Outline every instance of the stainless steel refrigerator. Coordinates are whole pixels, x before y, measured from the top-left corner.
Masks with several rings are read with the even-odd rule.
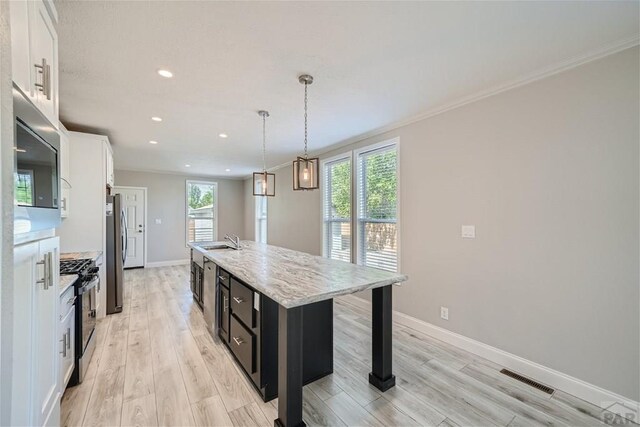
[[[127,224],[125,212],[122,206],[120,193],[106,197],[106,274],[107,283],[106,292],[107,301],[106,310],[106,314],[111,314],[121,312],[123,308],[124,282],[124,277],[123,270],[127,252]]]

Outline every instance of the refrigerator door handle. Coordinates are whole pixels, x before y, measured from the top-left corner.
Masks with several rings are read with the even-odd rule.
[[[121,220],[124,233],[123,240],[124,238],[123,245],[123,254],[122,252],[123,268],[126,261],[126,260],[128,249],[128,227],[125,210],[123,208],[121,215]]]

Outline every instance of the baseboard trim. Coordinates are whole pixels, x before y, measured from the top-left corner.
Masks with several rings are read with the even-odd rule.
[[[189,264],[190,259],[181,259],[179,260],[173,260],[154,262],[147,262],[146,266],[147,268],[160,267],[170,266],[185,265]]]
[[[638,422],[640,411],[640,403],[600,387],[550,368],[467,337],[394,310],[394,321],[401,325],[429,335],[437,339],[485,358],[504,367],[547,385],[561,390],[595,405],[632,420]],[[340,299],[357,307],[370,310],[370,302],[354,295],[346,295]]]

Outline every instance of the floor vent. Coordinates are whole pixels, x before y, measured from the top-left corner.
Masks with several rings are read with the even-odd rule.
[[[535,381],[525,377],[507,369],[502,369],[500,372],[503,374],[515,379],[537,389],[538,389],[546,393],[551,394],[555,391],[553,388],[546,386]]]

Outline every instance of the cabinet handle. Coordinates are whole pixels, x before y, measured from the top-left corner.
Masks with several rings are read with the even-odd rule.
[[[236,303],[240,304],[240,303],[244,302],[244,299],[237,297],[233,297],[233,299]]]
[[[227,310],[227,297],[225,296],[223,296],[223,311],[226,312]]]
[[[65,210],[65,212],[67,208],[66,206],[66,197],[62,199],[62,210]]]
[[[60,352],[65,358],[67,355],[67,333],[63,334],[63,338],[64,339],[60,340],[63,344],[63,350]]]
[[[75,300],[76,298],[75,296],[70,298],[67,301],[67,305],[71,305]]]
[[[44,289],[47,290],[54,284],[52,282],[53,278],[53,271],[52,254],[51,252],[47,252],[44,259],[45,261],[45,284]]]
[[[244,343],[244,340],[240,339],[242,338],[237,337],[233,337],[234,342],[239,346]]]
[[[224,276],[220,275],[218,277],[219,280],[224,281],[228,279]]]
[[[69,349],[71,348],[70,333],[70,328],[67,328],[67,332],[66,336],[67,336],[66,342],[67,340],[67,344],[66,348]]]
[[[46,63],[46,58],[42,58],[42,64],[34,64],[40,74],[42,74],[42,83],[35,83],[35,85],[38,89],[40,91],[46,96],[47,100],[51,100],[51,86],[50,65]]]
[[[43,278],[36,281],[36,284],[43,284],[44,289],[46,289],[47,286],[46,281],[46,256],[43,260],[36,262],[36,266],[41,265],[43,266]]]

